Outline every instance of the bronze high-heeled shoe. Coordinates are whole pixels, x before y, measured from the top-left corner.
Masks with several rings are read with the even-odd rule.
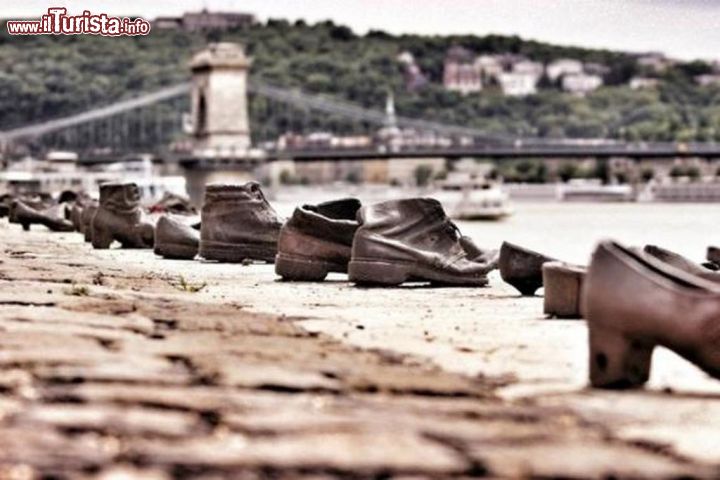
[[[556,260],[551,258],[508,242],[503,242],[500,250],[499,261],[499,268],[502,279],[507,283],[513,286],[524,296],[533,296],[537,290],[543,286],[542,264]]]
[[[643,252],[690,274],[700,276],[710,281],[720,282],[720,273],[707,268],[688,259],[679,254],[663,248],[653,245],[646,245]]]
[[[587,273],[582,298],[582,309],[588,324],[590,348],[590,382],[596,388],[639,388],[649,379],[653,348],[659,345],[670,349],[696,365],[715,378],[720,378],[720,285],[676,268],[666,263],[623,247],[613,242],[605,241],[597,246]]]

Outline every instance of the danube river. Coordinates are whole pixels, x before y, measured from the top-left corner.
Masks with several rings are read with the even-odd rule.
[[[712,204],[613,203],[566,203],[558,202],[536,203],[514,202],[514,216],[500,222],[458,222],[463,233],[471,236],[482,246],[495,246],[506,240],[540,251],[561,259],[582,264],[587,262],[594,246],[598,240],[606,238],[614,239],[626,245],[641,246],[647,244],[656,244],[681,253],[697,261],[703,261],[706,247],[710,244],[720,244],[720,205]]]

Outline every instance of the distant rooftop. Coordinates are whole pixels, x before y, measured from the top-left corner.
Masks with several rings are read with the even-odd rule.
[[[212,12],[205,9],[198,12],[185,12],[182,17],[157,17],[153,23],[155,28],[163,30],[176,29],[187,31],[225,30],[250,26],[256,23],[256,19],[254,15],[249,13],[235,12]]]

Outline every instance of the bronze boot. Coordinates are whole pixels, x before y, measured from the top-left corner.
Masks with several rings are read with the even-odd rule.
[[[544,292],[544,313],[550,317],[576,319],[582,318],[580,303],[583,283],[587,268],[560,262],[547,262],[542,265]]]
[[[351,261],[349,265],[349,280],[357,284],[397,285],[410,281],[416,281],[452,285],[485,286],[488,282],[487,275],[495,265],[472,260],[460,240],[461,236],[456,226],[446,215],[440,203],[436,200],[428,198],[411,199],[389,201],[361,208],[358,217],[360,224],[353,241]]]
[[[154,253],[160,256],[171,259],[192,259],[198,254],[200,239],[200,225],[198,217],[190,217],[183,215],[163,215],[158,220],[155,231],[155,236]]]
[[[493,267],[493,269],[497,268],[499,260],[499,249],[485,249],[478,246],[470,236],[461,236],[459,242],[471,260],[488,264],[488,265]]]
[[[92,220],[94,216],[97,211],[99,205],[97,201],[91,201],[82,209],[80,222],[82,227],[82,232],[84,236],[84,242],[92,242]]]
[[[78,232],[83,233],[83,229],[81,220],[83,207],[78,203],[74,203],[71,208],[70,216],[70,220],[73,225],[73,228]]]
[[[524,296],[533,296],[537,290],[543,286],[543,282],[542,265],[547,262],[556,260],[525,248],[504,241],[500,250],[499,267],[501,278],[507,283],[513,286]]]
[[[40,211],[33,208],[18,200],[13,201],[13,216],[15,223],[20,223],[25,231],[30,230],[30,225],[37,224],[43,225],[52,231],[67,232],[73,231],[72,224],[63,218],[62,213],[62,208],[58,206]]]
[[[623,247],[613,242],[602,242],[596,248],[587,274],[582,297],[582,308],[588,324],[590,349],[590,382],[596,388],[636,388],[642,386],[649,378],[653,348],[658,345],[666,347],[693,363],[715,378],[720,378],[720,285],[680,270],[664,262]]]
[[[113,182],[100,185],[100,202],[91,222],[92,246],[97,249],[108,249],[115,239],[125,248],[152,248],[154,241],[154,225],[145,219],[140,206],[140,192],[136,184],[132,183]]]
[[[356,215],[361,206],[360,200],[349,198],[319,204],[314,206],[308,205],[296,208],[291,218],[285,223],[280,232],[275,267],[275,272],[285,280],[300,281],[321,281],[331,272],[347,273],[353,239],[358,226]]]
[[[273,263],[277,252],[277,240],[282,224],[277,214],[267,201],[257,182],[250,182],[244,185],[211,184],[206,187],[204,202],[201,212],[201,236],[199,254],[204,259],[225,262],[241,262],[245,260],[257,260]]]

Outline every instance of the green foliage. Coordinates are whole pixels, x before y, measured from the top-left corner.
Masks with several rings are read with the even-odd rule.
[[[280,172],[279,176],[279,180],[280,184],[285,185],[290,185],[297,184],[298,180],[289,170],[285,169],[284,169]]]
[[[353,170],[353,171],[348,172],[345,178],[345,182],[352,184],[360,184],[362,179],[361,180],[361,176],[359,172]]]
[[[691,179],[696,179],[700,178],[701,174],[700,169],[696,166],[693,165],[689,166],[678,165],[674,165],[669,172],[669,176],[674,178],[683,177],[687,177]]]
[[[72,296],[86,296],[90,295],[90,291],[88,287],[84,285],[77,285],[73,283],[70,288],[64,289],[64,294]]]
[[[610,167],[606,159],[597,159],[595,165],[594,170],[591,176],[594,178],[601,179],[602,183],[606,184],[610,182],[610,175],[611,177]]]
[[[417,186],[422,187],[427,186],[429,182],[433,175],[433,170],[431,166],[425,165],[418,165],[414,171],[414,175],[415,181]]]
[[[656,173],[654,169],[651,167],[645,167],[641,170],[640,175],[641,179],[646,183],[650,181],[655,178]]]
[[[491,178],[502,177],[506,182],[513,183],[546,183],[548,179],[548,172],[545,163],[539,160],[514,160],[510,161],[504,161],[497,166],[495,170],[491,173]]]
[[[188,293],[196,293],[201,291],[207,286],[207,282],[197,283],[193,283],[188,281],[183,275],[179,275],[177,279],[168,280],[171,286],[175,288],[180,291]]]
[[[576,163],[572,162],[566,162],[559,167],[557,172],[558,176],[563,182],[567,182],[572,179],[578,178],[582,178],[583,176],[580,166]]]
[[[448,175],[448,174],[447,170],[443,169],[435,173],[433,177],[434,180],[440,180],[438,181],[446,180]]]
[[[604,137],[630,140],[663,141],[720,140],[720,87],[697,87],[692,78],[709,71],[710,67],[702,62],[683,63],[664,72],[658,89],[633,91],[625,85],[632,76],[643,73],[632,56],[616,52],[549,45],[512,36],[446,36],[392,35],[374,30],[361,37],[344,26],[326,22],[309,25],[301,21],[270,20],[261,25],[210,34],[155,30],[148,37],[47,36],[9,37],[3,23],[0,27],[0,129],[71,114],[189,79],[188,60],[209,41],[235,41],[244,43],[253,59],[251,76],[272,84],[335,97],[381,110],[388,91],[394,92],[398,114],[482,129],[490,134],[557,138],[572,137]],[[563,57],[607,65],[606,86],[581,99],[561,92],[545,78],[538,94],[522,98],[503,97],[495,87],[466,97],[441,88],[443,61],[447,49],[457,43],[479,54],[516,53],[544,63]],[[349,134],[356,125],[337,124],[318,114],[307,125],[297,121],[298,112],[272,110],[265,99],[253,96],[250,101],[251,126],[256,139],[271,138],[287,131],[312,131],[329,130]],[[419,92],[406,92],[398,53],[410,51],[431,82]],[[530,176],[516,171],[523,179],[535,181],[533,175],[547,174],[534,170]],[[171,108],[164,115],[176,115]]]

